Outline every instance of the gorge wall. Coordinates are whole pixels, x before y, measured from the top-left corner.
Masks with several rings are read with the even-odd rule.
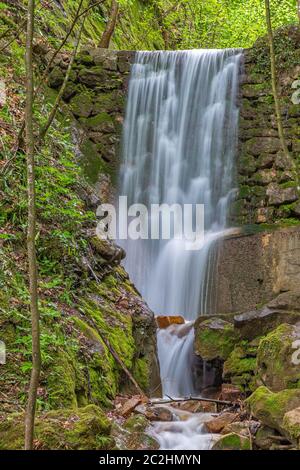
[[[231,224],[240,228],[237,234],[218,241],[216,253],[215,283],[218,287],[214,294],[216,314],[227,314],[225,327],[231,331],[234,313],[250,315],[250,323],[256,325],[263,317],[268,330],[282,320],[281,314],[269,322],[264,310],[272,300],[283,293],[295,299],[300,277],[300,206],[298,180],[298,169],[300,148],[299,131],[300,106],[291,101],[294,90],[293,83],[299,78],[300,70],[299,28],[291,27],[277,31],[275,37],[280,89],[283,100],[282,112],[284,128],[291,157],[287,159],[282,153],[277,131],[269,69],[269,57],[267,39],[262,37],[250,50],[245,50],[240,92],[240,126],[237,157],[237,194],[230,214]],[[93,205],[113,199],[117,170],[122,126],[129,74],[134,55],[133,51],[114,51],[89,48],[82,51],[78,57],[64,98],[75,119],[81,153],[83,171],[94,188]],[[52,88],[58,88],[63,79],[63,70],[67,65],[67,56],[60,56],[50,75],[49,84]],[[199,338],[199,324],[203,325],[204,317],[196,324],[196,339]],[[201,356],[206,359],[215,359],[210,354],[206,355],[200,346]],[[290,311],[294,312],[296,308],[294,299]],[[224,324],[220,329],[224,335]]]
[[[300,223],[300,207],[298,173],[300,145],[300,105],[292,103],[293,83],[299,78],[300,38],[299,27],[289,27],[276,31],[275,38],[279,84],[283,101],[282,114],[284,128],[290,153],[290,159],[283,155],[277,130],[269,67],[268,44],[266,38],[261,38],[250,50],[245,50],[240,90],[240,126],[237,159],[237,194],[231,210],[230,219],[232,225],[241,227],[239,235],[219,242],[216,272],[218,288],[216,295],[216,310],[221,313],[253,308],[282,290],[294,288],[299,276],[298,268],[300,263],[299,241]],[[134,58],[134,52],[87,48],[78,55],[64,98],[77,122],[80,139],[81,160],[85,174],[96,190],[99,201],[105,202],[113,198],[113,188],[116,181],[121,134],[130,68]],[[63,81],[63,70],[67,65],[68,56],[61,56],[57,60],[49,79],[49,85],[57,89]]]

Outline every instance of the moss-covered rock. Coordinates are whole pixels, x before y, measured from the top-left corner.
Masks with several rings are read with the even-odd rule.
[[[239,337],[238,333],[234,329],[233,325],[229,322],[219,318],[215,318],[195,323],[195,352],[205,360],[210,360],[217,359],[226,360],[229,355],[238,341]]]
[[[296,442],[299,446],[300,440],[300,407],[299,407],[285,413],[283,420],[282,427],[282,428],[285,433],[291,440]]]
[[[226,381],[230,381],[233,385],[237,385],[242,391],[247,393],[253,391],[256,387],[256,379],[255,375],[256,371],[256,360],[257,342],[253,342],[241,341],[232,351],[225,362],[223,368],[223,379]]]
[[[62,69],[59,67],[54,67],[50,73],[48,77],[48,85],[52,88],[59,88],[62,84],[64,80],[64,75]]]
[[[260,381],[273,391],[278,391],[290,388],[300,388],[300,374],[299,365],[293,362],[293,354],[295,353],[294,342],[300,339],[300,328],[294,325],[282,324],[274,330],[261,339],[258,349],[257,360],[257,371]]]
[[[277,393],[272,392],[266,386],[259,386],[245,402],[254,417],[261,421],[265,425],[282,432],[283,418],[286,412],[290,411],[300,406],[300,389],[296,389],[284,390]]]
[[[112,436],[114,437],[116,444],[116,448],[119,450],[152,450],[159,449],[159,443],[147,432],[147,428],[150,428],[150,421],[142,415],[133,415],[125,421],[124,425],[121,426],[115,422],[112,429]]]
[[[116,174],[113,169],[105,162],[99,153],[95,144],[88,138],[84,138],[80,146],[80,149],[82,154],[81,163],[84,174],[90,184],[96,184],[99,180],[101,174],[112,175]]]
[[[77,450],[110,449],[114,443],[110,437],[110,431],[111,425],[102,411],[96,405],[89,405],[76,411],[67,409],[50,411],[41,415],[36,418],[34,447],[38,449],[52,450],[56,449]],[[22,449],[24,445],[24,414],[12,414],[5,420],[0,423],[0,450],[15,449]]]
[[[101,112],[95,116],[85,119],[80,121],[86,128],[95,132],[111,133],[115,131],[114,125],[113,122],[111,115],[105,112]]]
[[[262,137],[258,138],[255,138],[249,139],[245,145],[245,148],[246,152],[254,156],[258,156],[262,154],[263,153],[275,153],[281,149],[280,141],[278,137]]]
[[[250,450],[251,448],[251,443],[249,437],[245,437],[245,436],[234,433],[231,433],[224,435],[213,444],[212,449],[213,450]]]
[[[85,117],[85,118],[89,117],[92,111],[93,107],[93,100],[91,94],[86,92],[82,92],[82,93],[77,94],[71,99],[70,104],[70,108],[73,114],[77,117]]]
[[[115,91],[108,93],[102,92],[104,93],[97,93],[94,99],[93,104],[93,114],[98,114],[102,112],[111,113],[122,112],[124,108],[124,102],[125,100],[123,95],[124,94],[117,90],[113,90]]]

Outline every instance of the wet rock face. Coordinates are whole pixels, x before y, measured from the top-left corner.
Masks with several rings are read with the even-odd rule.
[[[298,55],[298,38],[286,30],[277,32],[283,36],[277,40],[282,43],[287,38],[286,48],[282,48],[278,62],[279,88],[282,100],[282,114],[285,137],[290,154],[290,159],[283,154],[278,135],[269,69],[269,54],[268,49],[263,42],[258,41],[253,48],[244,52],[244,69],[240,85],[240,119],[239,142],[237,165],[238,174],[237,179],[239,190],[236,200],[232,208],[232,222],[240,224],[259,224],[288,223],[300,221],[297,209],[299,202],[299,190],[297,186],[297,173],[295,164],[299,155],[299,127],[300,105],[292,102],[293,89],[291,84],[299,78]],[[288,60],[283,59],[285,55],[289,56]]]

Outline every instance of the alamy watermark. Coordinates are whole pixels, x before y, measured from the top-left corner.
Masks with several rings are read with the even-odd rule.
[[[134,240],[145,240],[149,239],[154,240],[167,240],[174,239],[183,241],[185,250],[199,250],[203,246],[204,236],[204,205],[202,204],[151,204],[149,208],[145,204],[138,203],[128,206],[127,196],[119,196],[117,208],[114,204],[101,204],[98,208],[96,213],[99,220],[96,231],[97,235],[100,239],[119,240],[125,240],[129,239]]]

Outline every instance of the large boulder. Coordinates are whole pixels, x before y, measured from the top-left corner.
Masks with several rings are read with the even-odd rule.
[[[257,374],[262,383],[273,391],[278,391],[290,388],[300,388],[300,369],[299,364],[294,357],[296,350],[297,343],[294,343],[298,340],[300,345],[300,325],[296,325],[282,324],[275,329],[260,340],[257,355]]]
[[[300,406],[300,389],[288,389],[275,393],[264,386],[259,386],[245,402],[251,413],[255,418],[259,420],[265,425],[280,432],[284,431],[283,423],[284,414]]]
[[[286,311],[296,312],[300,311],[300,290],[292,290],[294,291],[290,291],[284,292],[280,294],[274,299],[268,303],[268,307],[271,309],[281,310]]]
[[[196,354],[201,356],[203,359],[208,361],[216,359],[226,360],[229,355],[239,340],[239,335],[230,322],[219,318],[213,318],[200,322],[196,322],[195,327],[195,350]]]
[[[107,70],[100,66],[93,66],[93,67],[81,69],[78,75],[78,78],[81,83],[90,87],[96,87],[101,90],[111,90],[120,87],[121,79],[119,79],[115,73]]]
[[[234,433],[231,433],[224,435],[213,444],[212,449],[213,450],[250,450],[251,448],[251,443],[249,437],[245,437],[245,436]]]
[[[224,412],[218,416],[213,418],[206,422],[205,421],[205,426],[210,433],[221,433],[222,430],[228,425],[232,423],[238,418],[238,413]]]
[[[71,410],[63,409],[50,411],[36,417],[35,432],[34,448],[41,450],[95,450],[112,448],[113,442],[110,436],[111,425],[101,409],[94,405],[89,405],[84,408],[76,410]],[[24,444],[24,415],[20,413],[18,414],[13,414],[5,420],[0,422],[0,450],[15,450],[22,449]]]
[[[237,315],[234,316],[234,326],[239,331],[241,338],[251,340],[255,338],[266,334],[284,322],[293,324],[300,321],[300,316],[298,312],[288,312],[275,307],[275,299],[274,301],[261,309],[254,310]]]

